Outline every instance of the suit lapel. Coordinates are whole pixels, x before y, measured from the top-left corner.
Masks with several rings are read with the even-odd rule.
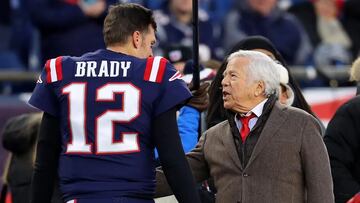
[[[224,147],[227,152],[237,167],[242,170],[243,168],[238,155],[233,136],[231,130],[230,126],[231,125],[227,124],[224,130],[224,135],[222,140],[223,142]]]
[[[283,111],[284,106],[283,108],[278,102],[276,102],[268,118],[262,131],[256,144],[249,160],[247,164],[247,166],[251,164],[251,163],[259,154],[264,148],[265,147],[271,143],[271,140],[276,133],[282,126],[283,122],[287,119],[287,115]]]

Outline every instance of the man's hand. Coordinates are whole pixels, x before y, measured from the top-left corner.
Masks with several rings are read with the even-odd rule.
[[[193,97],[188,101],[187,105],[192,107],[196,109],[201,112],[207,109],[209,104],[209,100],[208,89],[210,85],[210,82],[203,82],[202,84],[201,82],[199,89],[197,90],[192,90],[192,84],[189,85],[189,89],[190,89],[193,95]]]

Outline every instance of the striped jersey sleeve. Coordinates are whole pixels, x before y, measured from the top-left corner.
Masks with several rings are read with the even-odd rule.
[[[58,81],[62,80],[62,57],[56,57],[58,58],[51,59],[47,61],[45,65],[46,75],[46,79],[47,83],[57,82]]]
[[[59,103],[58,101],[52,85],[53,84],[62,80],[63,79],[62,64],[63,57],[56,57],[58,58],[51,59],[47,61],[43,70],[38,80],[34,90],[28,102],[32,106],[40,110],[48,113],[54,116],[59,116]]]
[[[189,98],[191,97],[191,94],[185,83],[181,78],[181,74],[163,57],[151,57],[147,59],[146,67],[144,73],[144,80],[147,81],[157,83],[161,86],[161,92],[154,105],[155,109],[155,115],[158,115],[172,108],[181,104]]]
[[[163,79],[164,74],[166,67],[167,61],[165,58],[158,56],[154,57],[149,57],[147,60],[146,66],[144,74],[144,80],[147,81],[159,83],[161,83]]]

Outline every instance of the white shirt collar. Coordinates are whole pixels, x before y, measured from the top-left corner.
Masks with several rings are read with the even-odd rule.
[[[264,106],[268,99],[267,98],[261,102],[248,112],[245,115],[241,114],[241,116],[250,116],[251,113],[253,113],[259,118],[262,114]],[[235,117],[236,119],[236,115],[237,115],[236,113]]]
[[[266,99],[264,100],[254,107],[254,108],[244,115],[240,115],[243,116],[250,116],[252,112],[253,113],[257,116],[249,120],[249,127],[251,131],[253,127],[254,127],[258,119],[262,114],[264,106],[268,99]],[[242,124],[239,120],[237,116],[238,114],[239,113],[235,114],[235,121],[236,125],[240,132],[241,126],[242,128]]]

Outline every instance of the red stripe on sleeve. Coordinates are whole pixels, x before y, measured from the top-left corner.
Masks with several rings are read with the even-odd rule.
[[[154,57],[150,57],[147,59],[146,68],[144,74],[144,80],[149,81],[152,67],[154,59]]]
[[[51,83],[51,77],[50,64],[50,60],[47,60],[46,64],[45,65],[46,75],[46,79],[47,83]]]
[[[161,58],[160,61],[158,73],[156,78],[156,82],[159,83],[163,82],[162,81],[166,66],[167,60],[165,58]]]
[[[57,78],[58,81],[62,80],[62,57],[57,57],[55,62],[55,66]]]

